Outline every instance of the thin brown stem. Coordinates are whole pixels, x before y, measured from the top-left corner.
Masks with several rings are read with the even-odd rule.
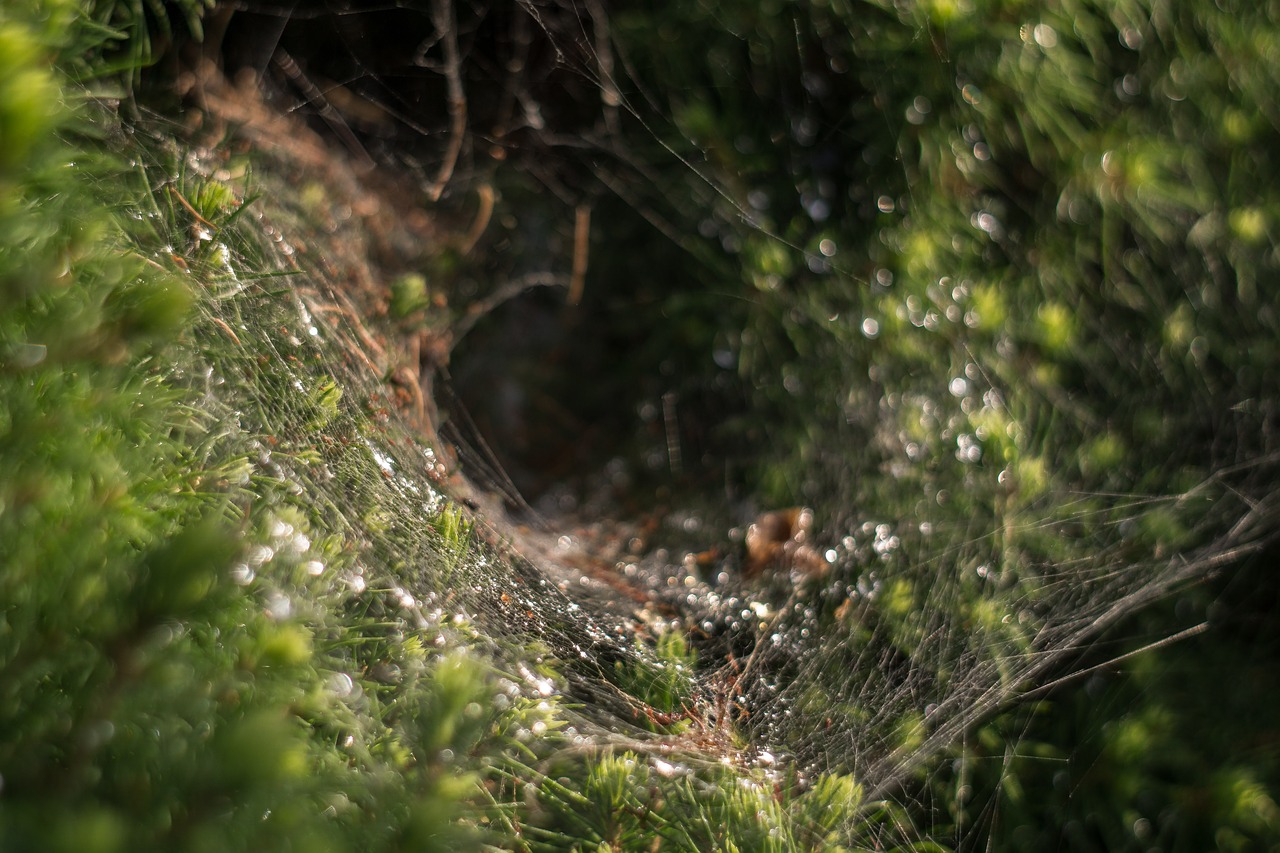
[[[587,205],[579,205],[575,212],[575,229],[573,263],[567,300],[570,305],[578,305],[581,299],[588,265],[591,207]]]
[[[446,78],[448,91],[448,110],[450,118],[450,133],[445,155],[436,178],[428,193],[433,202],[439,200],[452,177],[462,147],[466,126],[467,104],[461,76],[461,62],[457,38],[457,27],[451,0],[435,0],[432,7],[431,19],[442,43],[445,61],[443,70]]]

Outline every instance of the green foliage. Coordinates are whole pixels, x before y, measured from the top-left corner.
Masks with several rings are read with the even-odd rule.
[[[686,717],[694,703],[694,677],[696,669],[696,653],[689,648],[681,632],[671,630],[656,639],[656,656],[651,660],[646,656],[624,662],[615,662],[615,672],[612,680],[639,704],[634,714],[638,723],[660,731],[689,731],[692,722]]]
[[[0,537],[5,543],[0,571],[0,835],[5,850],[212,850],[299,845],[318,850],[476,847],[482,792],[472,754],[501,754],[500,724],[487,698],[499,691],[497,672],[464,656],[461,636],[451,656],[426,655],[420,639],[342,616],[347,582],[316,583],[325,566],[341,571],[349,545],[312,528],[316,512],[261,466],[261,442],[203,392],[201,360],[239,340],[224,320],[219,328],[194,308],[212,298],[233,271],[227,246],[248,247],[236,234],[240,197],[224,183],[161,170],[167,150],[121,139],[114,117],[80,97],[49,63],[59,47],[116,37],[70,5],[53,4],[0,15],[0,60],[21,84],[2,93],[5,201],[0,233]],[[313,431],[339,419],[341,388],[319,376],[304,401]],[[404,714],[393,714],[385,683],[390,668],[406,674]],[[192,328],[213,334],[193,347]],[[520,721],[519,710],[503,716],[503,727]],[[80,135],[91,118],[99,133]]]
[[[999,847],[1016,848],[1053,844],[1072,850],[1165,849],[1272,849],[1279,831],[1275,806],[1276,757],[1256,746],[1273,735],[1274,726],[1253,716],[1253,709],[1269,701],[1271,686],[1251,673],[1268,666],[1275,652],[1274,636],[1244,623],[1223,627],[1224,637],[1191,639],[1173,656],[1148,655],[1135,659],[1121,676],[1105,672],[1088,677],[1080,689],[1007,715],[956,750],[956,759],[935,782],[960,847],[972,850],[986,838]],[[1252,596],[1263,594],[1269,605],[1275,593],[1257,566],[1242,573]],[[1244,617],[1238,590],[1213,605]],[[1169,619],[1158,613],[1142,620],[1156,630]],[[1223,674],[1227,672],[1238,674],[1224,690]]]
[[[393,316],[400,318],[406,318],[415,312],[425,308],[428,303],[426,278],[419,274],[407,274],[396,279],[391,285],[391,299],[390,310]]]
[[[123,72],[136,80],[142,69],[156,61],[173,40],[175,26],[182,25],[190,36],[198,40],[204,34],[200,16],[207,10],[213,8],[215,0],[94,0],[84,4],[87,17],[77,24],[82,28],[117,34],[112,49],[100,53],[80,54],[90,60],[95,75]],[[66,6],[76,6],[76,0],[67,0]]]
[[[1145,671],[1115,720],[1098,723],[1087,695],[1024,707],[972,733],[949,769],[917,780],[938,806],[919,818],[848,773],[853,765],[884,787],[958,735],[930,715],[959,696],[986,714],[1025,687],[1039,655],[1093,635],[1053,619],[1106,624],[1122,581],[1191,553],[1268,499],[1277,400],[1267,381],[1277,352],[1273,94],[1280,22],[1273,4],[848,2],[678,4],[662,12],[619,10],[611,25],[645,91],[662,93],[642,207],[679,236],[650,253],[640,245],[593,262],[608,273],[652,261],[629,310],[603,295],[615,343],[662,378],[623,371],[638,400],[672,394],[716,484],[774,503],[818,505],[834,564],[821,590],[784,577],[729,610],[754,615],[749,684],[709,631],[668,630],[632,647],[582,630],[517,562],[504,563],[493,533],[400,469],[423,450],[393,428],[376,393],[347,374],[352,347],[312,326],[311,272],[253,221],[256,174],[230,153],[189,151],[160,123],[123,124],[102,100],[160,54],[178,15],[195,35],[204,2],[48,2],[0,7],[0,618],[0,836],[6,849],[528,849],[833,850],[933,845],[911,823],[932,820],[957,843],[1046,847],[1060,824],[1076,850],[1178,840],[1242,850],[1276,836],[1275,766],[1265,755],[1220,760],[1245,733],[1186,722],[1214,718],[1169,676]],[[409,274],[390,283],[390,315],[403,322],[431,309],[425,279]],[[600,708],[571,708],[561,689],[587,682]],[[705,671],[724,665],[717,712],[708,720]],[[1004,820],[982,825],[974,786],[999,803]],[[763,735],[797,754],[780,761],[752,745]],[[1236,717],[1275,701],[1265,688]],[[831,744],[871,745],[850,759]],[[623,223],[610,245],[631,245]]]
[[[546,779],[536,792],[545,811],[538,823],[525,827],[532,850],[640,850],[654,847],[683,851],[773,851],[810,850],[834,853],[892,843],[896,833],[890,821],[864,817],[861,789],[850,777],[826,775],[806,790],[767,772],[742,773],[728,768],[696,767],[628,752],[594,755],[584,768],[556,767],[566,775],[557,780]],[[580,790],[568,790],[562,784],[569,775],[586,774]]]
[[[1266,379],[1280,324],[1274,293],[1280,261],[1274,249],[1276,123],[1245,119],[1271,111],[1279,14],[1274,4],[1136,3],[780,3],[767,10],[748,2],[680,4],[657,25],[641,12],[619,12],[612,21],[646,93],[663,99],[648,127],[684,159],[662,173],[670,199],[704,198],[707,182],[722,190],[684,228],[713,235],[729,253],[707,264],[708,290],[724,295],[720,326],[698,342],[706,352],[727,336],[754,416],[730,425],[733,445],[751,445],[742,489],[776,503],[813,505],[829,530],[853,532],[834,550],[853,602],[828,612],[820,654],[834,658],[801,689],[802,708],[841,708],[854,738],[879,718],[883,744],[911,752],[915,710],[867,710],[858,696],[891,696],[901,669],[931,676],[910,689],[939,696],[979,659],[1012,688],[1027,657],[1051,645],[1046,632],[1067,599],[1088,608],[1089,590],[1136,569],[1203,546],[1272,494],[1276,398]],[[881,668],[847,688],[846,671],[870,658]],[[1231,825],[1230,811],[1214,811],[1204,824]],[[1037,797],[1029,792],[1021,804],[1027,825]],[[690,300],[681,282],[666,304]],[[808,722],[795,727],[797,745],[811,736]],[[781,679],[803,674],[780,661]],[[1017,770],[993,784],[1017,785]],[[687,383],[715,381],[705,370]]]

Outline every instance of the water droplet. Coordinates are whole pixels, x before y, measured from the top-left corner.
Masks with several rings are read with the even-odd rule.
[[[815,222],[823,222],[830,216],[830,205],[823,198],[810,197],[802,198],[802,204],[810,218]]]
[[[660,758],[654,758],[652,764],[654,771],[664,778],[671,778],[684,773],[685,769],[679,765],[675,765]]]
[[[327,686],[330,691],[340,698],[346,698],[350,696],[355,692],[356,688],[354,681],[348,674],[339,672],[334,674],[328,679]]]
[[[1032,33],[1034,39],[1038,45],[1047,50],[1051,49],[1057,46],[1058,42],[1058,34],[1052,26],[1042,23],[1036,25],[1033,29]]]
[[[33,367],[44,361],[47,355],[47,346],[42,344],[17,344],[10,349],[10,361],[14,367],[27,368]]]
[[[269,618],[277,620],[287,619],[292,614],[292,604],[289,598],[283,594],[277,592],[272,595],[267,603],[266,614]]]

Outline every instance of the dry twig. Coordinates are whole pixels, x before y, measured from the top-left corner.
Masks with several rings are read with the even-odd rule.
[[[444,158],[436,178],[428,193],[433,202],[439,200],[452,176],[461,150],[466,126],[467,104],[461,78],[461,61],[458,46],[456,20],[451,0],[435,0],[432,7],[431,20],[443,45],[445,60],[443,69],[448,86],[448,110],[451,122],[449,139]]]
[[[588,205],[579,205],[575,212],[575,226],[573,263],[567,300],[570,305],[576,305],[580,302],[584,286],[588,262],[591,209]]]

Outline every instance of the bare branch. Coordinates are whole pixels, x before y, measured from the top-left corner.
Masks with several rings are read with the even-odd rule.
[[[436,178],[428,193],[433,202],[439,200],[452,176],[462,147],[466,126],[467,104],[462,83],[460,54],[458,46],[456,21],[451,0],[434,0],[431,15],[432,22],[443,44],[445,58],[444,69],[448,90],[448,110],[450,118],[449,139],[444,158]]]

